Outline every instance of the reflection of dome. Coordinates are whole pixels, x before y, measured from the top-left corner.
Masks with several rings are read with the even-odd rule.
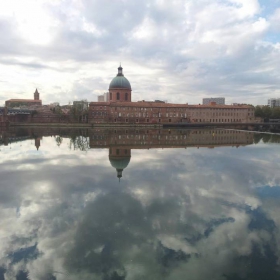
[[[129,164],[131,156],[131,152],[130,149],[126,149],[110,148],[109,155],[109,160],[111,164],[111,166],[117,170],[117,177],[120,179],[122,177],[122,173],[123,171]]]
[[[117,158],[109,156],[109,159],[112,167],[114,167],[116,169],[122,169],[122,170],[126,168],[128,165],[130,161],[130,155],[129,157],[121,158]]]
[[[121,65],[118,69],[118,73],[116,77],[112,80],[109,86],[109,89],[117,88],[121,88],[130,89],[131,91],[131,86],[129,81],[125,78],[122,72],[123,67],[122,69]]]

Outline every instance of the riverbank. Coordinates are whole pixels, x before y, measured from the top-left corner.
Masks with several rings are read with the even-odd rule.
[[[123,123],[125,124],[115,123],[110,123],[106,124],[102,123],[98,124],[84,123],[10,123],[9,126],[12,127],[55,127],[76,128],[94,128],[98,127],[103,128],[115,128],[113,127],[122,128],[134,127],[153,128],[160,128],[164,127],[160,124],[129,124]]]
[[[142,128],[167,128],[169,129],[174,128],[174,129],[178,128],[182,129],[183,128],[220,128],[225,127],[223,128],[236,127],[266,127],[268,126],[276,128],[280,128],[280,123],[270,122],[260,122],[236,123],[176,123],[154,124],[140,123],[136,124],[122,123],[97,123],[99,124],[93,123],[68,123],[64,122],[58,123],[31,123],[13,122],[15,123],[10,122],[9,125],[11,127],[53,127],[76,128],[118,128],[129,128],[133,127]]]

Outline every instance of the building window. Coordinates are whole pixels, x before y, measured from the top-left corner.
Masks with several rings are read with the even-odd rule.
[[[128,93],[125,93],[125,99],[127,102],[128,98]]]
[[[116,152],[117,155],[119,155],[119,149],[117,149]]]
[[[117,96],[117,100],[119,100],[120,99],[120,95],[118,91]]]
[[[136,120],[137,124],[139,121],[137,118]]]
[[[161,119],[159,119],[159,122],[161,122]]]
[[[110,92],[110,100],[112,100],[112,92]]]
[[[128,119],[126,119],[126,124],[128,121]]]
[[[169,122],[171,122],[171,119],[169,119]]]
[[[147,122],[149,122],[149,119],[147,119]]]
[[[118,119],[114,119],[115,123],[117,120]]]

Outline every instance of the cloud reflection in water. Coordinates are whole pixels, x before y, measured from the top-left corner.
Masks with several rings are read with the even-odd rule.
[[[38,153],[30,140],[12,144],[12,149],[2,146],[0,199],[1,239],[1,263],[0,278],[13,279],[34,279],[100,279],[104,280],[129,279],[186,279],[228,279],[232,280],[249,279],[279,279],[279,199],[278,190],[280,181],[278,147],[274,144],[253,144],[253,139],[243,147],[218,147],[211,149],[190,147],[173,149],[136,149],[131,148],[131,160],[123,172],[123,177],[119,184],[116,174],[108,159],[109,149],[88,149],[84,151],[69,149],[70,140],[65,136],[59,147],[53,137],[43,137]],[[120,145],[119,149],[129,148]],[[22,168],[27,165],[33,168]]]

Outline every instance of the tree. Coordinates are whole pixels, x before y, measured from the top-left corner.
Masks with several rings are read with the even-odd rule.
[[[64,139],[60,136],[56,136],[55,139],[56,142],[58,147],[60,146],[63,140]]]
[[[261,107],[260,106],[256,106],[255,109],[255,117],[259,117],[263,118],[263,112]]]
[[[270,118],[272,113],[272,109],[268,106],[263,106],[262,108],[263,114],[263,118],[269,119]]]
[[[276,107],[272,108],[271,118],[276,119],[280,119],[280,107]]]
[[[86,100],[83,100],[79,101],[74,101],[73,104],[72,109],[71,107],[70,113],[71,117],[72,117],[77,121],[82,122],[84,119],[87,123],[88,118],[89,106],[89,102]]]
[[[69,147],[71,150],[73,146],[74,151],[75,150],[87,151],[90,147],[89,141],[89,137],[79,136],[72,136],[70,139],[70,143]]]

